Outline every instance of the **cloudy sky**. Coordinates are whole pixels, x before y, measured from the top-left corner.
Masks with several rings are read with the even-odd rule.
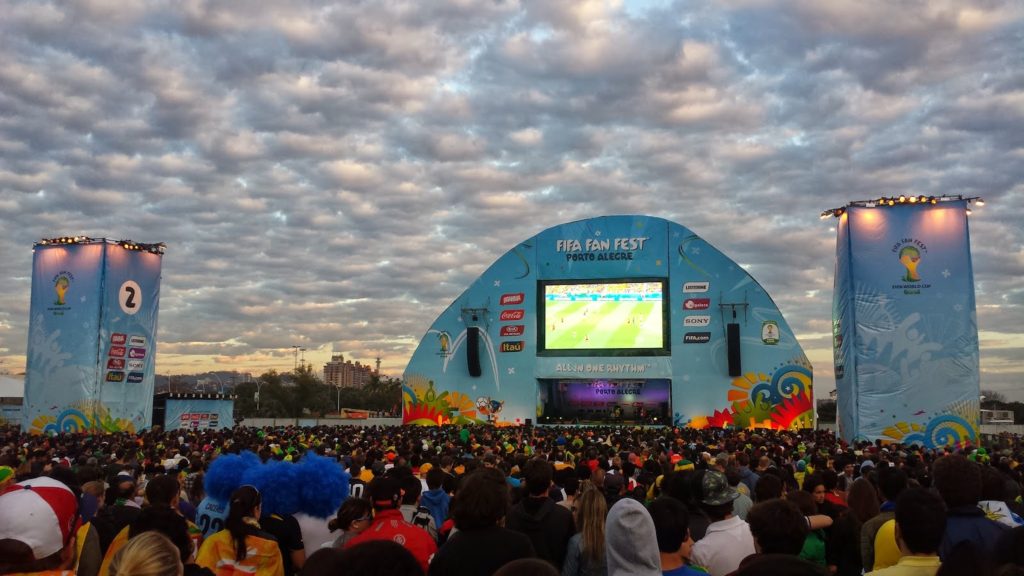
[[[1024,401],[1024,120],[1024,5],[1018,0],[849,0],[596,1],[502,0],[286,2],[96,0],[69,2],[0,0],[0,371],[24,371],[33,241],[67,233],[165,243],[156,369],[161,373],[292,368],[292,345],[307,347],[306,359],[320,366],[333,352],[366,362],[381,353],[384,372],[399,375],[431,321],[506,249],[556,223],[609,214],[650,214],[682,223],[740,263],[772,294],[814,364],[819,397],[832,388],[830,320],[835,242],[834,222],[818,220],[819,212],[855,200],[902,193],[980,195],[988,202],[970,218],[984,387]]]

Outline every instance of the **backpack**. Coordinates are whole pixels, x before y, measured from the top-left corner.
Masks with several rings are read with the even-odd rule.
[[[429,509],[425,506],[420,505],[416,510],[411,519],[412,524],[425,530],[427,530],[432,519],[432,515]]]

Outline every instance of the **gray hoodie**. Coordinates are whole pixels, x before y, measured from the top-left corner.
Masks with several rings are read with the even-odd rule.
[[[606,549],[608,576],[661,576],[660,559],[654,524],[646,508],[639,502],[630,498],[625,498],[615,503],[609,511],[606,522]]]

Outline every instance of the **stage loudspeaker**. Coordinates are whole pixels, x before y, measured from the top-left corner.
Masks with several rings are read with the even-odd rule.
[[[526,418],[525,421],[525,426],[527,427],[531,427],[533,424],[533,420],[530,418]]]
[[[730,377],[735,377],[740,376],[742,372],[741,363],[740,340],[739,323],[729,323],[727,326],[727,343],[728,365],[728,373]]]
[[[479,327],[472,326],[467,328],[467,366],[470,377],[480,377],[482,373],[479,356]]]

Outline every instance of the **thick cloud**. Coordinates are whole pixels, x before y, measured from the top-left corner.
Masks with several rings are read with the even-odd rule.
[[[819,211],[855,200],[902,193],[984,195],[989,205],[972,215],[972,238],[982,350],[983,386],[1022,400],[1024,231],[1016,214],[1024,205],[1024,62],[1020,59],[1024,9],[1013,0],[911,2],[783,0],[568,2],[494,0],[244,3],[217,0],[48,2],[0,0],[0,276],[6,296],[0,303],[0,369],[18,372],[24,367],[32,241],[66,233],[167,242],[160,320],[159,372],[289,369],[294,346],[307,347],[306,358],[319,365],[334,352],[368,362],[380,353],[385,373],[399,374],[427,326],[466,286],[509,247],[551,225],[602,214],[646,213],[683,223],[747,268],[776,299],[815,365],[821,392],[832,387],[830,335],[834,230],[818,220]]]

